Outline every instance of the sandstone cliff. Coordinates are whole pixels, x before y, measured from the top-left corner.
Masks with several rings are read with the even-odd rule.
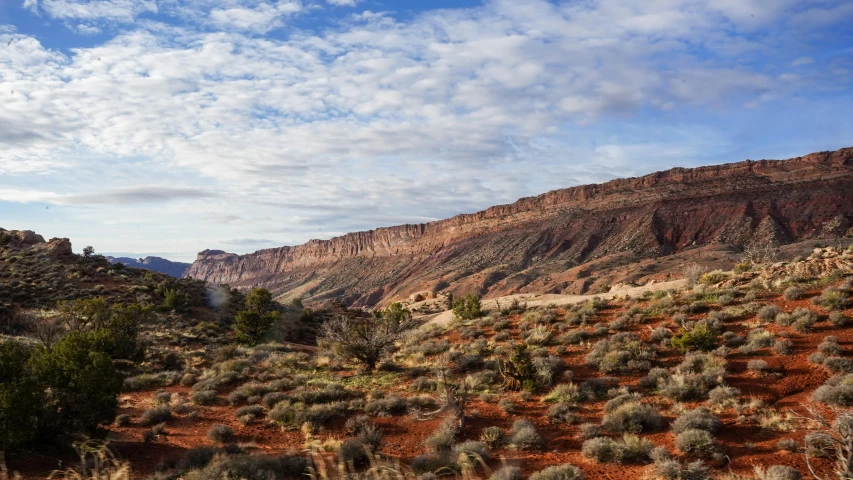
[[[805,239],[842,236],[853,233],[853,148],[830,152],[823,152],[783,161],[761,160],[689,169],[677,168],[640,177],[557,190],[478,212],[424,224],[400,226],[353,233],[328,240],[313,240],[299,246],[268,249],[245,255],[208,250],[201,252],[185,276],[238,287],[263,286],[286,298],[299,296],[308,301],[340,300],[347,304],[373,305],[424,290],[476,291],[487,296],[521,291],[536,282],[550,291],[571,288],[564,273],[574,269],[576,279],[587,275],[580,266],[589,261],[628,252],[638,258],[666,255],[707,245],[783,244]]]

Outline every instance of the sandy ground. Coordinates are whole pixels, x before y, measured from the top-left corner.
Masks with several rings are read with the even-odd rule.
[[[596,297],[607,299],[626,296],[635,297],[642,296],[645,292],[684,288],[687,284],[687,279],[681,279],[666,282],[652,283],[643,286],[614,288],[609,292],[601,294],[589,295],[532,294],[519,294],[482,300],[482,309],[486,311],[496,311],[503,307],[509,306],[514,300],[524,303],[529,307],[545,306],[550,304],[559,305],[567,305],[581,303]],[[443,326],[447,324],[454,318],[452,310],[447,310],[440,313],[428,315],[419,318],[427,320],[423,327],[435,325]],[[418,306],[414,303],[411,307]]]

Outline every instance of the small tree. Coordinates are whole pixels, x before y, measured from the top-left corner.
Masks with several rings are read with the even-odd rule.
[[[270,292],[262,288],[256,288],[247,294],[244,303],[247,309],[237,313],[234,322],[235,331],[238,341],[249,344],[254,344],[260,341],[279,318],[280,314],[275,308],[275,303],[272,299]]]
[[[82,252],[84,257],[90,257],[94,254],[95,250],[92,246],[85,246]]]
[[[481,301],[480,297],[472,294],[467,294],[465,297],[453,300],[452,307],[455,317],[462,320],[469,320],[481,317],[483,314],[481,307]]]
[[[260,341],[279,318],[279,312],[273,311],[262,313],[252,310],[244,310],[237,313],[234,321],[236,337],[240,342],[248,344],[254,344]]]
[[[345,316],[338,316],[324,323],[322,330],[322,340],[329,344],[337,354],[348,359],[353,358],[364,365],[368,371],[374,370],[378,362],[383,358],[406,331],[414,326],[411,319],[411,313],[398,304],[394,304],[380,314],[376,314],[371,318],[352,318]]]

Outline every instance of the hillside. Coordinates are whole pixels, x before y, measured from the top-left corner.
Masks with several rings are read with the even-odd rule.
[[[235,287],[264,286],[286,300],[298,297],[313,304],[335,300],[351,305],[380,305],[421,292],[478,293],[486,297],[533,292],[576,294],[607,290],[609,285],[680,277],[683,261],[668,265],[652,261],[676,253],[708,250],[719,266],[731,266],[747,245],[782,245],[809,239],[832,239],[850,235],[853,214],[853,149],[816,153],[784,161],[762,160],[688,169],[677,168],[644,176],[558,190],[479,212],[430,223],[392,227],[354,233],[327,240],[313,240],[299,246],[267,249],[243,256],[209,249],[200,253],[185,276]]]
[[[138,268],[160,272],[176,278],[182,278],[191,264],[187,263],[171,261],[160,257],[150,256],[143,258],[118,257],[106,256],[105,258],[111,263],[121,263],[127,267]]]

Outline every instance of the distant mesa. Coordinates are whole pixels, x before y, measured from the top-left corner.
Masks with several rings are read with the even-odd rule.
[[[117,257],[107,256],[106,259],[112,263],[121,263],[128,267],[146,269],[166,274],[178,278],[182,278],[191,264],[187,263],[171,261],[160,257],[152,256],[136,259],[128,257]]]

